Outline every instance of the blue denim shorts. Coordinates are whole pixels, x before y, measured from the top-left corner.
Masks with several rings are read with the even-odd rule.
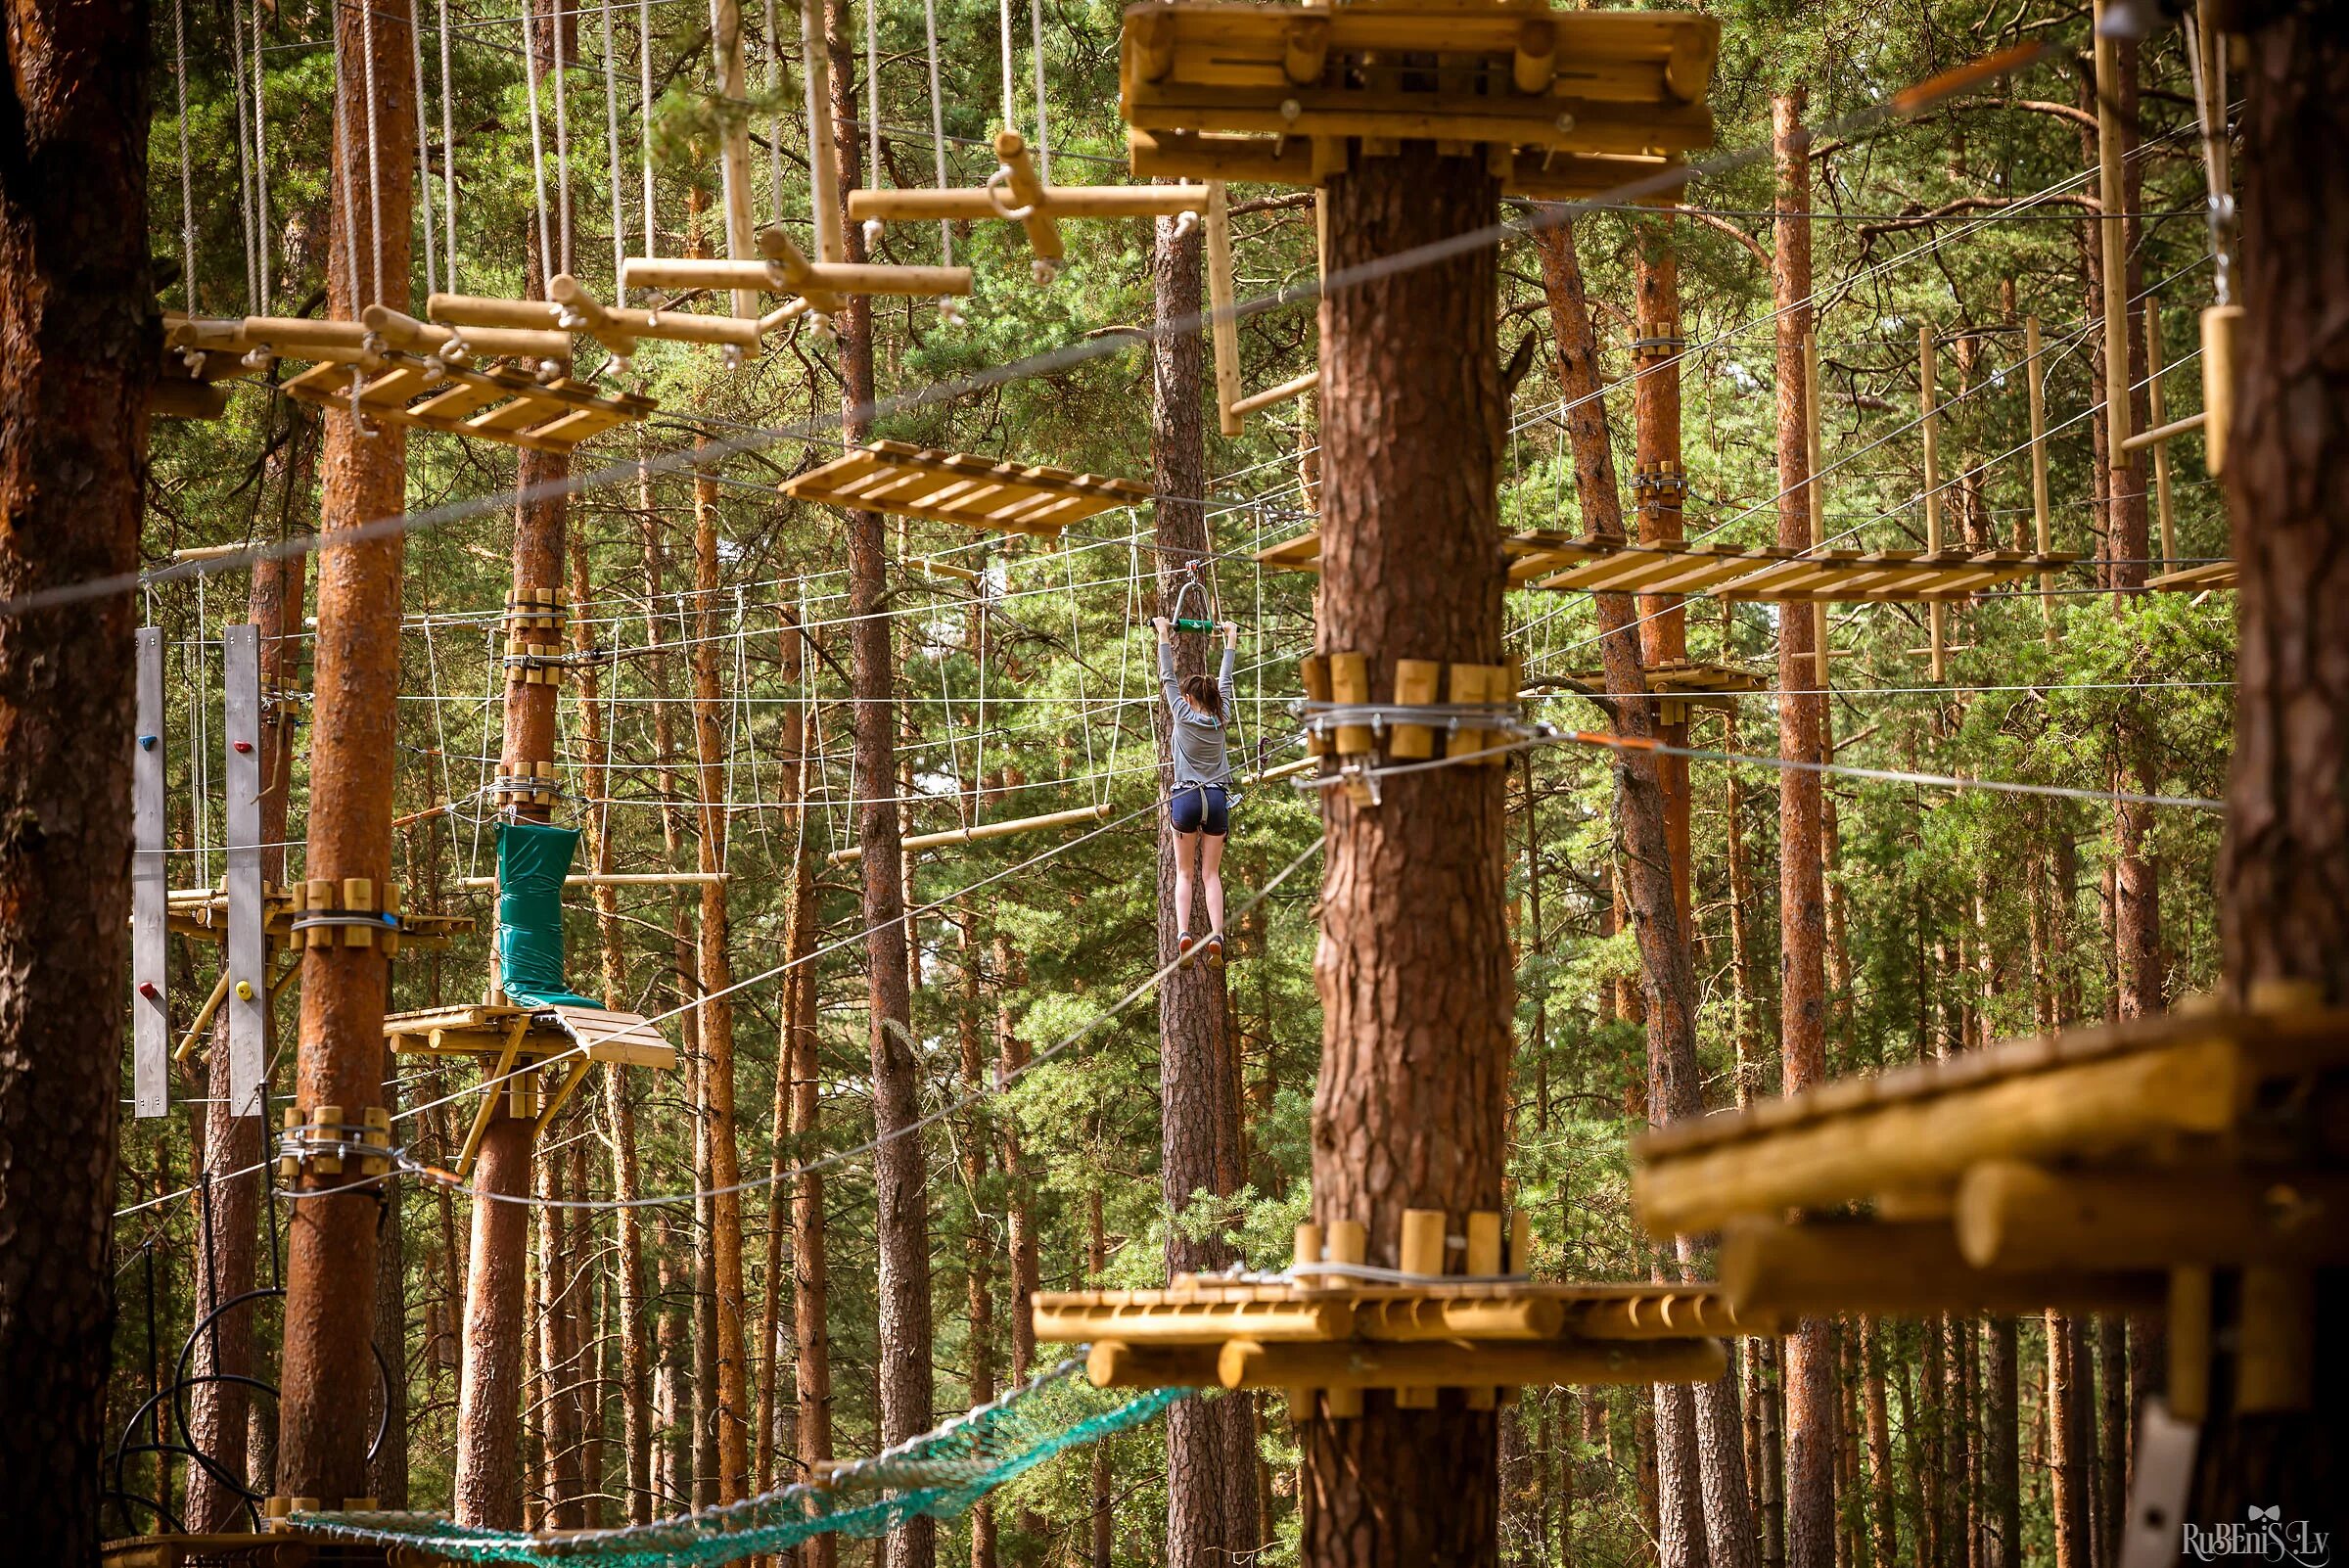
[[[1174,828],[1179,833],[1204,832],[1211,836],[1223,837],[1228,832],[1228,813],[1227,793],[1223,787],[1195,785],[1176,790],[1170,799],[1170,810]]]

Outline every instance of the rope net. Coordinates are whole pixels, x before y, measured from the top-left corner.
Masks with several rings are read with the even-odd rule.
[[[1071,1359],[953,1422],[872,1457],[838,1467],[823,1486],[802,1483],[734,1503],[645,1525],[546,1537],[459,1525],[437,1515],[406,1512],[300,1512],[288,1523],[308,1536],[385,1546],[415,1546],[451,1561],[556,1565],[588,1562],[622,1568],[661,1564],[714,1565],[786,1549],[818,1535],[877,1538],[921,1515],[946,1520],[963,1514],[990,1493],[1051,1457],[1146,1423],[1192,1389],[1162,1389],[1128,1398],[1091,1388],[1080,1359]]]

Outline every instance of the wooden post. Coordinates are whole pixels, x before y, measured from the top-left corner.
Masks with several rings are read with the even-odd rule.
[[[1820,395],[1817,332],[1804,338],[1804,377],[1805,428],[1809,477],[1807,484],[1813,548],[1822,548],[1828,535],[1825,527],[1825,484],[1820,473],[1822,468]],[[1831,647],[1828,603],[1822,600],[1812,606],[1816,674],[1814,678],[1823,718],[1830,711],[1827,695],[1831,687]],[[1822,727],[1822,761],[1831,761],[1831,746]]]
[[[1210,184],[1209,210],[1206,225],[1206,259],[1215,384],[1221,433],[1227,438],[1240,437],[1244,428],[1242,416],[1235,406],[1243,394],[1236,317],[1231,314],[1236,297],[1233,256],[1230,244],[1227,197],[1225,183],[1219,181]]]
[[[2044,556],[2052,550],[2048,450],[2046,442],[2045,369],[2039,318],[2035,315],[2026,318],[2024,375],[2029,412],[2033,508],[2037,550]],[[2050,648],[2057,641],[2052,574],[2042,573],[2040,578],[2045,636]]]
[[[2156,508],[2161,553],[2161,571],[2172,571],[2176,555],[2172,486],[2172,464],[2169,443],[2165,440],[2154,445],[2152,455]],[[2158,301],[2148,298],[2144,307],[2144,335],[2148,375],[2148,429],[2158,431],[2166,422],[2166,401],[2162,380],[2163,369]]]
[[[329,412],[325,422],[307,871],[338,888],[385,889],[391,881],[392,800],[400,645],[402,539],[396,532],[354,541],[339,537],[405,510],[404,435],[394,424],[361,429],[347,413]],[[330,1174],[313,1163],[291,1181],[303,1195],[290,1207],[277,1491],[337,1501],[368,1494],[369,1402],[352,1394],[373,1379],[372,1336],[380,1205],[373,1180],[354,1187],[357,1161]],[[407,311],[415,153],[411,62],[412,0],[385,0],[365,10],[337,9],[335,21],[345,67],[335,109],[341,127],[327,183],[335,203],[328,240],[328,318],[354,323],[370,302]],[[383,1104],[384,1018],[389,968],[381,946],[318,945],[303,949],[296,1105],[304,1112],[337,1105],[354,1123]],[[379,92],[371,114],[366,89],[371,80]]]
[[[1941,481],[1939,465],[1935,340],[1932,327],[1928,323],[1919,329],[1920,420],[1927,551],[1938,552],[1944,545]],[[1946,606],[1937,600],[1928,605],[1930,674],[1934,682],[1946,679]]]
[[[826,0],[801,0],[802,39],[809,121],[809,181],[815,258],[820,263],[842,262],[848,258],[843,211],[846,185],[841,175],[830,56],[827,47]]]
[[[753,216],[754,181],[750,157],[742,18],[739,0],[712,0],[713,43],[718,69],[718,98],[724,111],[719,159],[727,258],[738,261],[756,258]],[[733,314],[739,318],[756,318],[761,313],[759,291],[738,289],[732,292]]]
[[[1406,1208],[1460,1214],[1500,1208],[1512,988],[1504,911],[1504,768],[1451,766],[1387,778],[1377,806],[1323,792],[1327,839],[1322,945],[1315,971],[1325,1018],[1312,1171],[1315,1214],[1338,1256],[1342,1220],[1367,1222],[1368,1263],[1396,1267]],[[1497,526],[1497,432],[1506,416],[1497,357],[1497,254],[1482,245],[1327,295],[1320,306],[1324,443],[1320,651],[1369,653],[1376,679],[1404,656],[1483,668],[1501,664],[1503,570],[1492,543]],[[1434,1409],[1399,1408],[1391,1392],[1359,1393],[1361,1414],[1312,1420],[1304,1432],[1303,1561],[1351,1568],[1430,1561],[1491,1563],[1498,1554],[1497,1417],[1445,1392]],[[1486,158],[1441,157],[1433,143],[1409,141],[1392,155],[1363,156],[1326,184],[1331,274],[1478,232],[1492,222],[1499,188]],[[1420,1059],[1404,1042],[1440,1030],[1446,1049]],[[1421,919],[1412,906],[1446,908],[1445,922]],[[1398,993],[1390,980],[1404,972],[1420,978]]]

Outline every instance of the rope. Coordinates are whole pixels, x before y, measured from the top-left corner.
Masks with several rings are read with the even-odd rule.
[[[626,229],[622,192],[623,185],[620,139],[613,10],[611,0],[600,0],[602,38],[601,66],[605,95],[608,163],[608,177],[611,188],[612,227],[614,265],[613,284],[615,300],[619,300],[619,281],[624,268]]]
[[[1041,9],[1041,0],[1031,0],[1033,69],[1036,115],[1036,160],[1039,182],[1050,185],[1050,148],[1045,86],[1045,70]]]
[[[270,261],[274,239],[270,232],[267,178],[268,173],[263,61],[261,46],[261,7],[256,3],[251,7],[253,21],[252,82],[253,122],[258,275],[257,311],[267,313],[270,297]]]
[[[379,303],[383,301],[382,255],[385,241],[382,211],[382,173],[380,164],[379,101],[376,78],[376,54],[374,7],[368,0],[356,0],[361,20],[362,84],[365,95],[370,241],[368,303]],[[358,379],[355,375],[352,382],[355,390]],[[358,283],[354,273],[354,293]],[[354,390],[354,425],[356,401]]]
[[[946,144],[943,124],[943,101],[936,0],[924,0],[930,114],[937,184],[942,190],[948,186]],[[940,226],[943,264],[952,265],[952,228],[950,220],[941,219]],[[879,110],[876,102],[872,117],[878,123]]]
[[[228,26],[232,59],[231,85],[236,114],[239,201],[245,248],[247,301],[258,301],[258,237],[255,226],[253,200],[253,192],[242,21],[237,0],[229,0]],[[256,305],[248,305],[253,314],[266,313]]]
[[[422,230],[424,242],[427,296],[438,292],[435,231],[426,101],[426,85],[421,45],[421,33],[412,5],[406,22],[411,39],[411,59],[416,116],[418,186],[422,204]]]
[[[650,148],[650,123],[654,114],[653,93],[651,0],[639,0],[640,151],[645,255],[652,257],[659,255],[656,223],[655,179]],[[624,294],[616,283],[616,298],[624,303]]]
[[[533,27],[534,6],[527,1],[520,17],[530,134],[532,176],[541,262],[550,274],[557,269],[551,260],[556,254],[547,208],[544,144],[539,98],[539,83]]]
[[[546,268],[549,276],[558,271],[570,274],[574,269],[574,209],[568,134],[568,69],[571,55],[566,46],[563,14],[559,7],[551,9],[546,21],[549,36],[552,72],[550,84],[554,100],[555,151],[557,166],[559,263],[550,262]]]
[[[1009,0],[999,0],[1002,92],[1002,123],[1005,130],[1016,130],[1018,121],[1016,108],[1013,28]]]
[[[769,115],[770,190],[774,222],[780,225],[787,217],[783,155],[783,117],[779,111]],[[764,41],[768,52],[766,81],[770,104],[780,105],[783,91],[781,53],[775,0],[764,0],[763,15]]]
[[[447,273],[450,292],[458,291],[457,188],[454,161],[456,145],[453,124],[453,106],[455,87],[451,68],[448,0],[438,0],[440,83],[443,144],[443,186],[446,237]]]
[[[177,99],[179,164],[182,204],[181,221],[183,298],[190,316],[200,314],[197,275],[193,187],[186,74],[185,0],[174,0],[173,20],[175,40],[174,74]]]

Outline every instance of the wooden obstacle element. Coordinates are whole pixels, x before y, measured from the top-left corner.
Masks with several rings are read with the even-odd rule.
[[[394,1555],[394,1548],[306,1538],[279,1531],[266,1533],[162,1534],[108,1541],[101,1546],[100,1568],[388,1568],[395,1561],[413,1568],[422,1568],[440,1559],[405,1552]]]
[[[2246,1411],[2303,1408],[2306,1381],[2253,1374],[2254,1365],[2307,1367],[2314,1270],[2349,1265],[2349,1164],[2342,1160],[2340,1082],[2349,1068],[2349,1010],[2323,1008],[2306,988],[2255,985],[2249,1011],[2191,1005],[2167,1015],[2059,1033],[1824,1085],[1788,1097],[1658,1129],[1635,1144],[1634,1201],[1653,1235],[1723,1230],[1722,1284],[1734,1311],[1767,1314],[2136,1311],[2168,1300],[2173,1411],[2193,1420],[2208,1410],[2213,1273],[2236,1273],[2242,1309],[2234,1407]]]
[[[1207,216],[1206,253],[1211,343],[1220,426],[1222,435],[1234,438],[1243,433],[1245,416],[1315,391],[1320,383],[1318,368],[1251,395],[1241,392],[1235,269],[1230,241],[1230,224],[1224,184],[1218,182],[1209,185],[1211,196]],[[1316,238],[1316,276],[1325,270],[1325,215],[1320,192],[1314,192]]]
[[[2144,585],[2151,590],[2200,593],[2225,589],[2231,590],[2237,586],[2237,563],[2231,560],[2204,563],[2164,573],[2149,578]]]
[[[1394,153],[1405,140],[1433,140],[1450,152],[1483,151],[1509,194],[1555,199],[1593,195],[1678,166],[1681,153],[1713,144],[1714,126],[1706,100],[1718,48],[1719,23],[1696,13],[1554,12],[1544,0],[1512,0],[1470,6],[1440,0],[1363,0],[1342,7],[1228,3],[1224,0],[1148,0],[1127,8],[1121,50],[1121,108],[1128,126],[1129,166],[1135,175],[1316,185],[1360,158]]]
[[[1148,503],[1152,492],[1131,482],[1040,465],[1024,466],[884,440],[850,450],[845,456],[783,483],[781,490],[798,499],[852,510],[871,510],[956,524],[977,529],[1054,538],[1069,525],[1111,509]]]
[[[389,1049],[395,1054],[471,1057],[481,1063],[491,1091],[484,1093],[452,1175],[460,1181],[468,1176],[485,1130],[503,1097],[512,1116],[531,1118],[541,1132],[598,1063],[674,1071],[676,1050],[647,1019],[633,1013],[570,1004],[465,1003],[385,1016],[384,1030]],[[550,1087],[542,1081],[557,1071],[562,1075]]]
[[[622,272],[622,287],[730,291],[746,299],[763,291],[791,296],[784,305],[757,319],[760,331],[770,330],[803,313],[835,314],[846,297],[874,295],[909,297],[967,296],[973,291],[973,274],[969,267],[893,265],[809,260],[780,228],[769,226],[758,234],[760,259],[625,258]]]
[[[1358,1221],[1298,1226],[1298,1268],[1285,1280],[1182,1274],[1163,1290],[1103,1290],[1038,1293],[1031,1311],[1038,1341],[1089,1344],[1087,1375],[1099,1387],[1210,1387],[1286,1390],[1293,1418],[1357,1416],[1365,1389],[1394,1390],[1399,1407],[1434,1408],[1441,1388],[1461,1388],[1470,1407],[1493,1408],[1501,1390],[1529,1383],[1613,1384],[1709,1380],[1727,1364],[1719,1334],[1776,1332],[1776,1322],[1738,1316],[1711,1286],[1536,1283],[1522,1273],[1530,1245],[1525,1214],[1517,1212],[1504,1254],[1501,1215],[1468,1215],[1463,1248],[1447,1235],[1447,1217],[1438,1211],[1409,1210],[1403,1219],[1398,1281],[1365,1280],[1343,1271],[1362,1264],[1367,1233]],[[1464,1266],[1463,1277],[1441,1277],[1454,1251]]]
[[[1860,550],[1810,551],[1710,544],[1638,545],[1593,535],[1519,533],[1501,539],[1512,585],[1564,590],[1709,595],[1725,599],[1792,602],[1957,602],[2077,563],[2083,557],[2070,552]],[[1255,558],[1269,569],[1318,571],[1320,544],[1317,529],[1258,551]]]
[[[1685,724],[1695,710],[1734,712],[1736,696],[1759,694],[1771,690],[1772,679],[1760,671],[1717,662],[1681,659],[1666,661],[1643,668],[1646,689],[1658,702],[1660,722],[1667,724]],[[1587,697],[1606,698],[1604,673],[1595,670],[1576,673],[1571,678]]]
[[[437,293],[428,300],[427,316],[471,343],[486,331],[531,327],[587,334],[617,357],[632,356],[640,339],[655,339],[758,352],[762,336],[757,319],[675,310],[643,310],[604,304],[569,274],[557,274],[549,283],[547,300],[512,300],[488,297]]]
[[[962,845],[1059,827],[1105,820],[1111,808],[1105,804],[1032,816],[978,824],[968,827],[908,836],[901,840],[901,850],[908,852],[952,845]],[[852,846],[830,853],[829,864],[850,864],[859,862],[863,853],[861,847]]]
[[[909,188],[857,190],[849,194],[848,216],[853,220],[883,221],[939,220],[963,222],[993,219],[1021,224],[1039,267],[1039,282],[1066,254],[1057,224],[1063,219],[1106,219],[1208,214],[1210,197],[1207,185],[1066,187],[1042,184],[1024,137],[1014,130],[998,131],[991,142],[1000,166],[984,186],[964,189]]]

